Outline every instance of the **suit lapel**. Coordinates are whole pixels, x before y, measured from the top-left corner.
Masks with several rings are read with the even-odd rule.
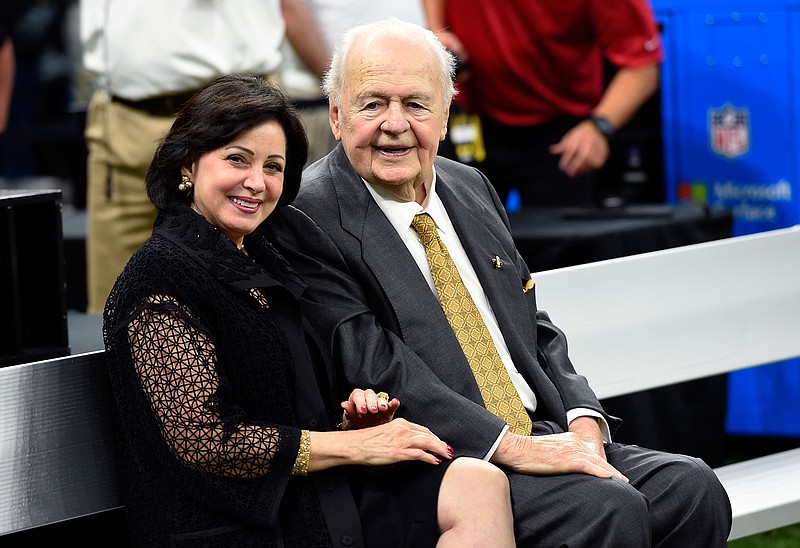
[[[413,278],[414,271],[418,271],[396,232],[376,203],[346,157],[340,145],[332,158],[332,178],[340,215],[340,222],[343,229],[355,237],[362,245],[362,258],[375,275],[384,292],[390,290],[391,285],[384,283],[388,280],[405,279]]]

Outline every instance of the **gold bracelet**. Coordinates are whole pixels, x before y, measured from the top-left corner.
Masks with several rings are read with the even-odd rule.
[[[297,455],[291,474],[297,476],[306,476],[308,472],[308,468],[310,455],[310,435],[308,430],[301,430],[300,443]]]

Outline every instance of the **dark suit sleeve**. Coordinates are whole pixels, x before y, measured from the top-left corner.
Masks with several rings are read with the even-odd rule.
[[[481,405],[460,394],[451,384],[466,380],[450,379],[447,385],[397,334],[397,325],[383,325],[394,322],[390,306],[377,289],[376,282],[360,257],[360,245],[336,228],[327,224],[324,230],[302,212],[290,206],[269,218],[268,236],[306,280],[309,287],[301,300],[306,312],[326,339],[340,374],[344,376],[350,387],[369,388],[386,391],[401,400],[400,416],[428,427],[444,441],[453,446],[457,454],[483,458],[497,439],[505,423],[490,413]]]

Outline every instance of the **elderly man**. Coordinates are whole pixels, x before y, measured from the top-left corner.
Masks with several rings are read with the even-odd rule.
[[[711,470],[700,460],[610,442],[619,420],[606,414],[583,376],[577,375],[568,357],[564,336],[536,306],[533,280],[512,239],[505,212],[489,181],[474,169],[437,157],[438,143],[444,138],[452,93],[453,59],[429,30],[390,19],[352,29],[341,38],[324,85],[330,100],[330,124],[339,147],[306,170],[298,199],[266,228],[274,241],[309,282],[307,311],[317,322],[347,380],[354,385],[385,387],[402,401],[406,418],[420,422],[453,444],[456,454],[485,458],[505,468],[511,483],[518,545],[547,546],[640,546],[723,547],[731,526],[731,512],[727,495]]]

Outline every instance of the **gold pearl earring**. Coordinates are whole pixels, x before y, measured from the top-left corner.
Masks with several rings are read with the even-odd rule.
[[[193,183],[191,181],[188,176],[184,175],[183,174],[181,182],[178,186],[179,191],[183,192],[184,191],[189,190],[193,187]]]

